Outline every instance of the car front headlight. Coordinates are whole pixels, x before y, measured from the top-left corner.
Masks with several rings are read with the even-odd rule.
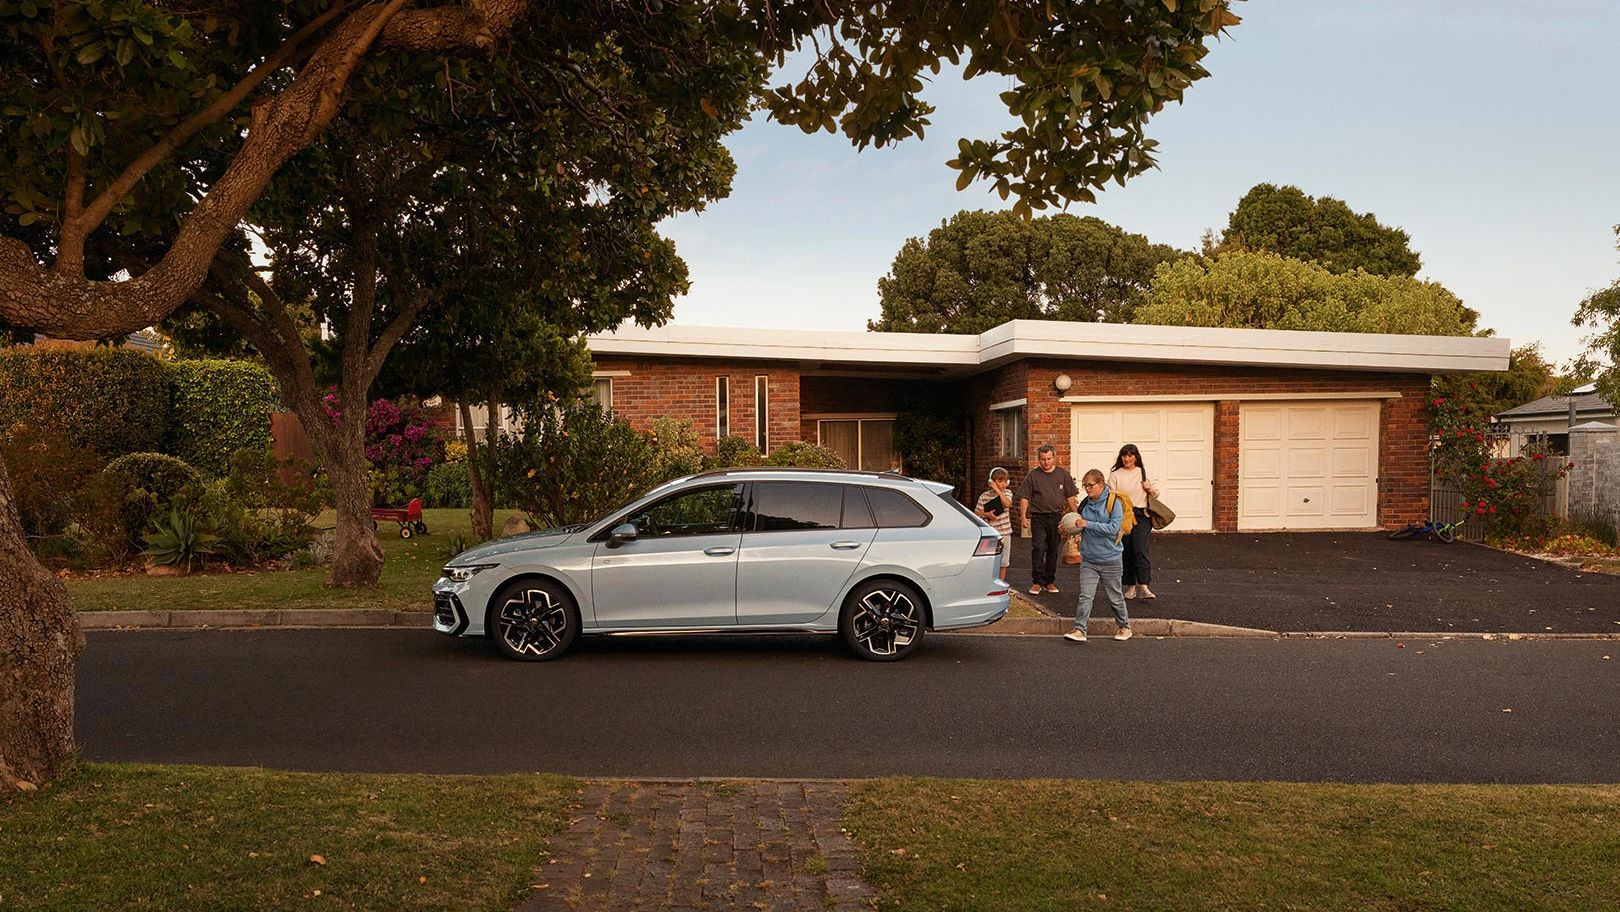
[[[455,582],[467,582],[475,575],[484,570],[494,568],[497,564],[482,564],[484,565],[445,566],[442,571],[445,577]]]

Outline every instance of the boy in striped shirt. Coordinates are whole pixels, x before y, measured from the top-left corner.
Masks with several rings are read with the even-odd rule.
[[[1010,561],[1012,544],[1010,519],[1012,498],[1009,473],[1005,468],[995,467],[989,474],[989,489],[978,497],[975,507],[976,513],[1000,533],[1003,543],[1003,559],[1000,570],[1000,579],[1006,580],[1007,565]]]

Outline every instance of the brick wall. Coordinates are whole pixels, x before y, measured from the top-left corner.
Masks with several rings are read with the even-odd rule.
[[[1570,458],[1574,465],[1569,474],[1568,496],[1570,517],[1576,519],[1601,519],[1620,524],[1620,430],[1612,427],[1605,430],[1576,430],[1570,434]]]
[[[716,378],[729,377],[730,433],[753,441],[755,430],[755,377],[763,375],[768,378],[767,416],[769,449],[801,438],[800,399],[800,377],[797,366],[762,362],[745,363],[690,359],[684,360],[598,357],[593,368],[599,372],[628,372],[622,376],[612,376],[612,410],[639,429],[647,429],[655,418],[667,416],[692,421],[698,431],[703,448],[712,451],[717,438]]]
[[[966,389],[975,423],[974,475],[976,484],[994,464],[1007,464],[1003,454],[994,453],[998,424],[987,408],[991,402],[1028,398],[1026,452],[1022,466],[1007,465],[1015,474],[1035,465],[1035,447],[1047,442],[1056,447],[1059,465],[1070,465],[1070,407],[1062,396],[1183,395],[1207,396],[1215,405],[1213,520],[1216,530],[1232,531],[1237,529],[1238,491],[1239,404],[1245,395],[1276,393],[1397,391],[1402,397],[1385,401],[1380,411],[1378,484],[1380,525],[1393,528],[1428,516],[1427,409],[1428,375],[1222,366],[1160,365],[1131,362],[1087,362],[1031,361],[1014,363],[969,382]],[[1058,374],[1070,375],[1071,390],[1060,394],[1052,384]]]

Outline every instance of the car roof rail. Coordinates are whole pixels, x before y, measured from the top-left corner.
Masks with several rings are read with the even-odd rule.
[[[902,480],[915,480],[896,470],[869,470],[792,466],[734,466],[707,470],[696,473],[691,477],[695,478],[720,476],[737,473],[815,473],[853,475]]]

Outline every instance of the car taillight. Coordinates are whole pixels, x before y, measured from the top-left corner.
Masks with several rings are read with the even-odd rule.
[[[1001,535],[994,536],[982,536],[975,551],[973,556],[992,556],[1002,553],[1004,545]]]

